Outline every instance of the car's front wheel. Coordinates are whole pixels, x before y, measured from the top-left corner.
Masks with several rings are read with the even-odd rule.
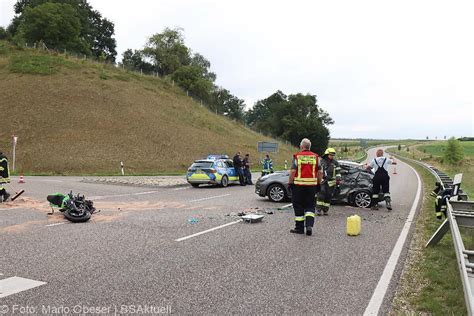
[[[353,202],[355,206],[362,208],[366,208],[370,207],[372,200],[370,193],[369,193],[365,191],[360,191],[354,194]]]
[[[286,199],[286,192],[283,186],[279,184],[271,184],[267,190],[267,194],[270,201],[276,202],[280,202]]]

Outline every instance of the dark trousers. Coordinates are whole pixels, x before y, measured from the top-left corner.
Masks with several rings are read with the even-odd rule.
[[[292,202],[295,214],[295,226],[297,230],[304,230],[305,226],[313,227],[314,223],[315,209],[315,202],[316,186],[302,186],[292,185]]]
[[[379,175],[375,175],[373,179],[373,183],[372,194],[373,204],[376,204],[382,197],[386,199],[390,199],[389,184],[390,178],[391,177],[385,174],[381,174]],[[383,195],[379,195],[381,190]]]
[[[244,172],[243,168],[239,167],[237,167],[235,168],[239,178],[240,185],[245,185],[245,179]]]
[[[336,185],[332,186],[329,186],[327,182],[321,185],[321,189],[319,193],[318,192],[317,202],[317,206],[318,210],[319,210],[326,213],[329,209],[331,200],[335,190]]]
[[[244,168],[245,179],[247,184],[251,185],[253,184],[252,181],[252,176],[249,168]]]

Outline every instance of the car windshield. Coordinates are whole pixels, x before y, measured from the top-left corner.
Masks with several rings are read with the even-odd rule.
[[[199,169],[207,168],[211,168],[213,166],[213,162],[209,162],[203,161],[205,162],[194,162],[191,166],[191,168],[201,168]]]

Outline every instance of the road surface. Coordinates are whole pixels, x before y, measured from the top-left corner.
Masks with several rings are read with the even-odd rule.
[[[288,203],[276,204],[255,195],[253,186],[231,186],[227,188],[200,188],[182,187],[158,188],[84,183],[81,177],[27,177],[25,184],[12,183],[16,187],[25,189],[26,193],[13,203],[0,205],[0,313],[20,313],[20,309],[51,314],[62,308],[62,313],[101,312],[128,314],[140,310],[146,312],[188,314],[194,313],[233,314],[291,313],[296,314],[363,314],[370,305],[382,314],[388,310],[406,252],[406,243],[402,243],[401,258],[395,260],[394,272],[385,294],[383,275],[404,226],[416,197],[418,182],[413,169],[400,161],[395,174],[390,171],[393,211],[360,209],[349,206],[332,206],[329,216],[317,217],[313,236],[289,234],[289,229],[294,226],[292,208],[278,209]],[[93,215],[90,222],[79,224],[67,223],[59,212],[48,217],[49,206],[44,197],[54,192],[70,192],[81,192],[93,200],[100,213]],[[346,217],[358,213],[362,218],[362,234],[356,237],[346,236]],[[238,212],[269,212],[261,223],[248,224],[239,222]],[[383,298],[377,304],[377,295]]]

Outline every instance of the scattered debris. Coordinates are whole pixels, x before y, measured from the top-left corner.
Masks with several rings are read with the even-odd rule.
[[[243,221],[249,223],[254,223],[262,221],[262,220],[264,217],[264,215],[251,214],[249,215],[242,216]]]
[[[195,224],[199,222],[199,219],[191,217],[188,219],[188,223],[193,224]]]

